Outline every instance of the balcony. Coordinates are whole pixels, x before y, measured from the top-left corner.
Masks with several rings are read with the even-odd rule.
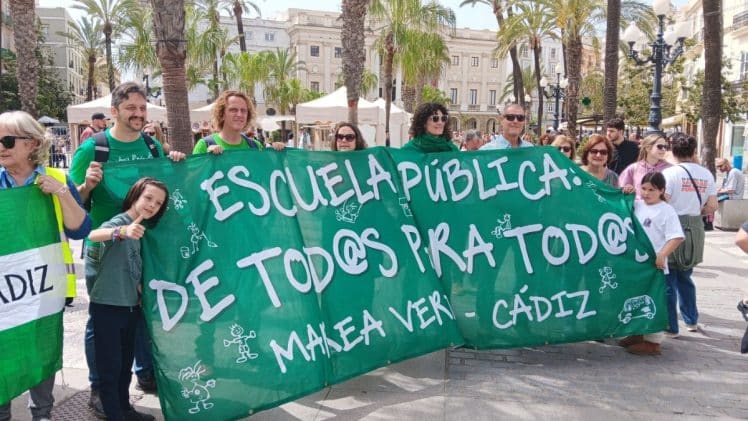
[[[448,106],[449,111],[460,111],[461,107],[461,105],[459,104],[449,104],[449,108]]]
[[[475,112],[480,111],[480,105],[476,104],[471,104],[469,105],[468,106],[468,111]]]
[[[732,29],[737,29],[744,26],[748,25],[748,10],[747,10],[733,16]]]

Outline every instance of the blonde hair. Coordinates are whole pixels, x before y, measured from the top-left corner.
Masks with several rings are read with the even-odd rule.
[[[256,116],[256,111],[253,103],[247,95],[241,92],[232,90],[228,90],[221,93],[214,103],[212,117],[212,122],[214,129],[219,131],[222,130],[225,122],[225,115],[228,105],[229,98],[234,97],[238,97],[244,100],[247,105],[248,112],[246,124],[241,131],[243,132],[251,126]]]
[[[0,114],[0,125],[17,135],[37,141],[37,148],[30,154],[29,159],[36,165],[44,165],[48,162],[51,143],[51,136],[47,136],[43,127],[29,114],[23,111],[11,111]]]
[[[665,137],[661,135],[657,134],[651,134],[644,137],[640,142],[638,160],[641,161],[646,159],[649,150],[654,147],[657,141],[661,139],[667,141]]]
[[[553,140],[553,142],[549,145],[554,147],[563,146],[563,144],[568,144],[571,148],[571,155],[570,160],[574,161],[576,154],[576,146],[574,140],[573,140],[567,136],[563,135],[556,135]]]

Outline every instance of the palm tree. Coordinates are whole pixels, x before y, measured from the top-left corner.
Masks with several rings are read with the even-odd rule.
[[[499,103],[510,102],[511,97],[513,97],[515,90],[513,85],[514,81],[513,74],[509,74],[507,77],[501,94],[497,100]],[[526,67],[521,71],[523,85],[527,90],[529,92],[535,89],[539,86],[535,78],[534,71],[530,67]],[[513,102],[517,101],[516,97],[515,96]],[[539,124],[543,122],[539,122]]]
[[[605,75],[603,93],[603,119],[606,121],[612,119],[615,115],[617,99],[618,65],[619,46],[620,38],[621,0],[608,0],[607,5],[606,30],[605,63]]]
[[[251,8],[257,13],[258,17],[262,16],[259,6],[252,2],[247,0],[221,0],[227,10],[235,17],[239,42],[240,44],[240,52],[247,52],[245,35],[242,17],[244,13],[249,14]]]
[[[721,87],[722,47],[722,0],[703,0],[703,22],[705,66],[704,71],[704,80],[702,98],[702,116],[703,120],[702,133],[703,145],[702,143],[701,157],[711,172],[716,173],[714,164],[716,139],[721,121],[722,109]]]
[[[196,10],[202,18],[208,21],[208,29],[200,32],[196,40],[199,41],[198,50],[199,61],[204,64],[210,63],[212,67],[212,78],[208,85],[212,92],[215,99],[219,94],[219,71],[218,56],[222,40],[225,36],[224,31],[220,25],[219,0],[199,0],[194,3]]]
[[[114,89],[115,85],[114,70],[114,62],[112,56],[112,50],[113,36],[119,29],[119,23],[124,21],[126,12],[134,7],[133,0],[75,0],[79,4],[74,4],[73,7],[84,11],[91,17],[101,21],[103,31],[105,39],[106,60],[108,64],[108,83],[110,91]]]
[[[234,54],[228,53],[224,59],[224,67],[231,82],[238,85],[239,90],[247,94],[256,104],[256,99],[254,95],[257,84],[263,84],[267,82],[270,76],[270,71],[268,62],[269,52],[264,51],[253,54],[246,52],[242,52]]]
[[[358,101],[361,93],[361,86],[364,69],[365,55],[365,38],[364,29],[368,0],[343,0],[341,8],[341,18],[343,22],[341,29],[343,76],[347,91],[348,111],[348,122],[358,125],[357,114]]]
[[[57,32],[58,35],[68,38],[73,44],[87,59],[87,88],[86,101],[91,101],[93,98],[95,83],[95,72],[96,64],[104,48],[104,39],[100,22],[96,20],[84,16],[77,22],[73,21],[69,22],[70,31],[66,32]]]
[[[186,55],[185,34],[185,7],[184,0],[151,0],[152,7],[159,12],[154,15],[154,32],[156,36],[157,52],[162,69],[162,89],[167,106],[167,112],[169,128],[169,135],[173,149],[188,154],[192,151],[192,136],[190,123],[185,66]]]
[[[366,97],[368,93],[375,89],[379,84],[379,79],[377,74],[373,72],[368,69],[364,68],[362,76],[361,81],[360,93],[362,97]],[[344,79],[344,75],[341,71],[337,76],[335,84],[335,89],[345,85]]]
[[[153,30],[153,18],[152,9],[135,5],[126,11],[123,28],[123,35],[128,40],[121,44],[121,52],[118,58],[118,62],[121,67],[133,70],[137,73],[145,73],[152,74],[159,66]]]
[[[511,46],[516,46],[517,41],[524,38],[534,54],[534,64],[535,86],[537,86],[538,107],[537,114],[538,121],[542,122],[544,107],[544,94],[540,82],[543,74],[541,66],[542,44],[544,39],[559,37],[551,11],[543,2],[528,2],[519,1],[511,4],[517,13],[506,19],[498,34],[498,39],[501,46],[497,53],[501,57],[505,56]],[[542,127],[538,123],[537,133],[540,137]]]
[[[36,52],[37,44],[35,4],[34,0],[10,0],[10,7],[11,16],[14,22],[13,31],[17,54],[17,63],[22,63],[23,71],[17,71],[18,91],[20,98],[22,110],[37,118],[37,107],[36,102],[40,63],[37,58]]]
[[[265,88],[265,95],[266,101],[277,106],[281,115],[286,114],[292,104],[293,94],[293,84],[289,84],[289,81],[297,72],[306,70],[305,63],[297,60],[295,51],[292,52],[288,49],[282,50],[278,48],[274,52],[269,52],[267,58],[269,78]],[[285,121],[281,121],[281,134],[283,139],[285,139]]]
[[[523,107],[525,106],[524,101],[525,91],[523,83],[523,75],[517,52],[516,46],[509,47],[509,53],[512,64],[512,73],[513,81],[512,85],[514,89],[513,93]],[[460,4],[460,8],[467,5],[475,6],[477,4],[485,4],[491,7],[497,22],[499,31],[503,27],[504,17],[504,5],[505,1],[501,0],[465,0]],[[506,7],[507,17],[511,17],[513,14],[511,7]]]
[[[401,54],[397,62],[402,70],[403,82],[402,97],[406,111],[413,112],[419,99],[417,94],[428,81],[435,85],[444,65],[450,62],[448,49],[441,35],[435,32],[411,32],[403,41]]]
[[[394,64],[397,60],[397,56],[402,52],[403,43],[413,31],[432,32],[447,28],[454,32],[456,19],[453,11],[433,1],[423,6],[420,0],[371,0],[370,7],[371,14],[378,19],[382,25],[382,32],[378,40],[384,57],[385,124],[386,146],[390,145],[389,133],[390,129],[390,113],[392,98],[393,72]]]

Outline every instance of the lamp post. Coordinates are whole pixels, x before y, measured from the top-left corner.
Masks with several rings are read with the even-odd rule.
[[[146,74],[143,76],[143,80],[145,85],[146,95],[146,99],[149,100],[149,98],[156,99],[160,97],[161,92],[160,88],[153,88],[153,90],[149,84],[149,76],[150,75]]]
[[[662,73],[665,66],[672,63],[682,54],[685,37],[684,33],[687,29],[687,23],[679,23],[665,30],[665,18],[670,9],[670,0],[654,0],[653,9],[658,18],[658,29],[654,41],[650,42],[651,50],[649,57],[641,58],[639,54],[641,47],[646,41],[643,33],[633,22],[628,26],[621,37],[629,46],[629,56],[638,66],[643,66],[650,62],[654,64],[654,75],[652,91],[650,98],[650,107],[647,133],[662,133],[660,126],[662,119],[661,105],[662,91]],[[635,47],[638,42],[640,47],[638,52]]]
[[[525,121],[526,121],[525,133],[529,133],[530,131],[530,122],[532,118],[532,99],[531,95],[527,94],[525,94],[524,98],[526,105],[528,113],[527,117]]]
[[[553,98],[555,99],[554,118],[554,124],[553,122],[554,131],[558,131],[559,124],[560,120],[559,116],[560,112],[560,105],[559,103],[561,99],[565,98],[565,90],[568,85],[568,80],[565,78],[561,80],[561,74],[563,71],[563,67],[561,63],[558,63],[554,68],[557,78],[555,85],[549,85],[548,80],[544,77],[541,79],[540,84],[544,96],[549,99]],[[545,89],[550,87],[550,93]]]

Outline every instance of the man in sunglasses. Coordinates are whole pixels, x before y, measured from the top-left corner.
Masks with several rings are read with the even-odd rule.
[[[606,136],[614,147],[613,154],[608,164],[608,168],[620,175],[623,170],[633,163],[637,161],[639,153],[639,149],[638,144],[632,141],[625,139],[624,133],[625,129],[625,124],[623,120],[619,118],[613,118],[606,123]]]
[[[106,117],[104,113],[96,112],[91,117],[91,123],[81,134],[80,139],[81,143],[91,137],[96,133],[100,132],[107,127]]]
[[[719,171],[726,174],[721,187],[717,191],[719,203],[725,200],[734,200],[743,199],[744,193],[744,179],[743,175],[739,169],[733,168],[728,160],[724,158],[719,158],[716,163],[716,165]]]
[[[524,140],[520,137],[525,126],[526,112],[520,104],[512,103],[505,106],[504,110],[501,117],[501,121],[502,133],[479,149],[483,150],[504,149],[522,147],[532,147],[533,144]]]

